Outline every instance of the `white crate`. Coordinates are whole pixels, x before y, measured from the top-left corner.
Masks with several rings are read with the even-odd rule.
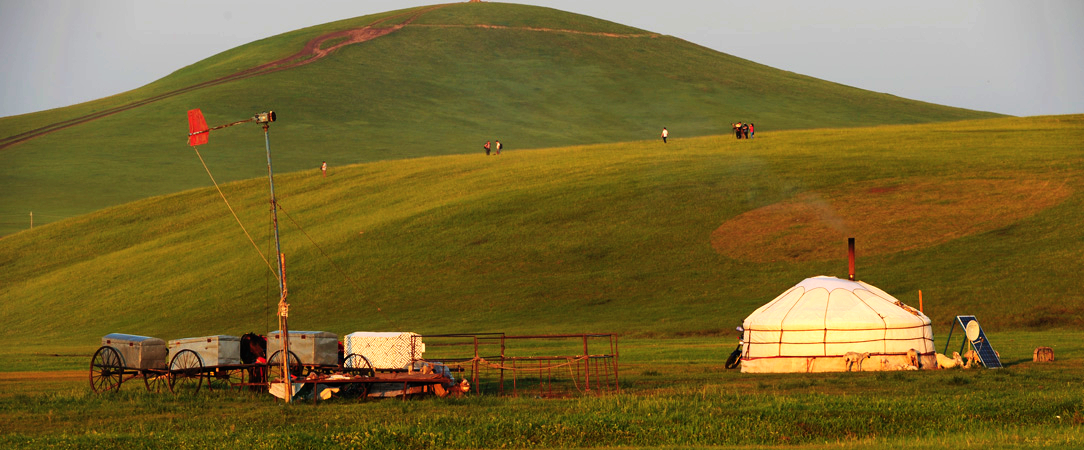
[[[320,331],[289,331],[289,350],[299,357],[301,365],[338,366],[338,339],[336,334]],[[267,353],[268,359],[277,351],[283,348],[280,331],[269,332],[267,338]]]
[[[102,338],[102,346],[109,346],[115,348],[119,353],[122,359],[122,366],[126,368],[143,370],[150,369],[165,369],[167,353],[166,343],[162,339],[150,337],[117,333],[111,333]]]
[[[217,335],[177,339],[168,341],[170,362],[176,354],[183,350],[191,350],[198,354],[204,367],[210,367],[241,364],[240,351],[240,338],[235,336]]]
[[[417,333],[409,332],[355,332],[344,336],[344,352],[347,356],[351,354],[358,354],[364,356],[376,370],[392,370],[407,369],[414,359],[421,359],[425,349],[424,344]]]

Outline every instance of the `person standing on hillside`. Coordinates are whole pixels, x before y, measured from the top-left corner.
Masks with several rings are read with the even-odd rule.
[[[741,128],[741,131],[744,136],[745,139],[749,139],[749,134],[750,130],[748,124],[744,124]]]
[[[499,140],[497,140],[496,139],[495,144],[496,155],[500,155],[501,151],[501,150],[503,146]]]
[[[667,143],[668,133],[668,131],[666,127],[663,127],[661,135],[662,141],[663,139],[664,144]]]
[[[732,125],[737,139],[741,139],[742,137],[742,131],[741,133],[742,123],[738,122]]]
[[[754,123],[749,123],[749,130],[750,138],[755,135]]]
[[[488,156],[490,155],[491,149],[491,145],[490,141],[487,141],[484,145],[485,154]]]
[[[323,161],[321,166],[322,176],[325,177],[326,177],[327,171],[327,165],[326,161]]]

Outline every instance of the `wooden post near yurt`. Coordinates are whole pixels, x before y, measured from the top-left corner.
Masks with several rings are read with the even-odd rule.
[[[851,237],[852,238],[848,238],[848,250],[849,272],[849,281],[855,281],[855,238]]]
[[[920,289],[918,292],[920,308],[920,312],[924,313],[923,304],[923,299],[922,292]]]

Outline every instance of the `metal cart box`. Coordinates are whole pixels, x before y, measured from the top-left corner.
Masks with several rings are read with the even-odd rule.
[[[234,365],[241,364],[240,351],[240,338],[235,336],[217,335],[211,336],[185,338],[168,341],[169,357],[170,362],[176,354],[183,350],[191,350],[197,353],[205,367],[211,366]]]
[[[338,336],[334,333],[319,331],[289,331],[289,349],[299,358],[302,365],[332,366],[338,366]],[[277,351],[282,350],[281,331],[275,331],[268,334],[267,339],[267,354],[270,358]]]
[[[356,354],[364,356],[376,370],[390,370],[407,369],[414,359],[421,359],[426,347],[418,334],[411,332],[355,332],[344,336],[344,351],[345,355]]]
[[[118,350],[125,368],[144,370],[151,369],[165,369],[168,351],[165,343],[162,339],[150,337],[117,333],[112,333],[102,337],[102,346],[109,346]]]

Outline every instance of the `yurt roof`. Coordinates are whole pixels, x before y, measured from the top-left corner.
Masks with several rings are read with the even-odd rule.
[[[853,281],[825,276],[807,278],[756,310],[745,320],[745,326],[760,329],[803,329],[826,328],[836,329],[901,328],[931,323],[928,317],[878,288],[860,281]]]

